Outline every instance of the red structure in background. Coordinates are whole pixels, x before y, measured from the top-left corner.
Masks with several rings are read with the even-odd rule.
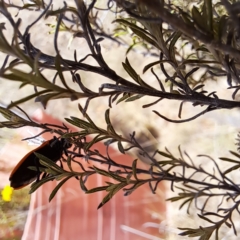
[[[125,198],[122,191],[118,192],[108,203],[98,210],[97,207],[107,193],[99,192],[92,194],[85,194],[80,188],[79,182],[74,178],[66,182],[57,193],[53,200],[49,204],[48,199],[50,194],[57,184],[56,181],[49,182],[32,194],[29,212],[22,239],[25,240],[131,240],[162,239],[163,235],[158,228],[146,227],[148,222],[159,224],[161,220],[158,218],[153,219],[153,215],[160,215],[164,220],[165,216],[165,203],[164,188],[161,184],[156,194],[152,194],[148,185],[144,185]],[[109,152],[114,161],[131,166],[133,160],[130,156],[121,154],[110,147]],[[114,181],[100,175],[95,175],[88,179],[88,189],[104,185],[105,181]],[[57,120],[42,113],[42,117],[36,116],[37,120],[43,123],[62,124]],[[98,143],[93,147],[104,154],[107,150],[103,143]],[[53,137],[49,132],[42,137],[49,139]],[[89,164],[83,160],[80,162],[87,168]],[[146,167],[144,164],[138,163],[138,167]],[[98,165],[94,163],[95,166],[103,168],[103,165]],[[72,128],[71,131],[79,131]]]

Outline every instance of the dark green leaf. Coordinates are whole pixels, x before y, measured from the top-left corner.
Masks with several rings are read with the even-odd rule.
[[[141,94],[136,94],[138,95],[133,95],[133,96],[128,98],[125,102],[129,102],[137,100],[143,97],[145,97],[145,95]]]
[[[79,182],[80,180],[80,186],[83,191],[86,192],[89,190],[87,189],[83,180],[83,175],[81,175],[80,178]]]
[[[137,159],[135,159],[132,164],[132,170],[134,177],[138,182],[139,180],[137,176]]]
[[[133,94],[125,93],[124,93],[122,97],[118,100],[116,104],[117,104],[123,101],[131,96]]]
[[[171,64],[169,60],[157,60],[159,61],[155,61],[151,63],[146,65],[143,70],[143,74],[144,73],[149,69],[158,64],[163,63],[170,63]]]
[[[69,176],[67,177],[63,180],[56,186],[52,192],[49,197],[49,202],[53,199],[57,192],[67,180],[68,180],[73,176]]]
[[[91,189],[86,191],[87,194],[93,193],[101,191],[105,191],[108,187],[109,186],[103,186],[94,188]]]
[[[123,154],[125,154],[125,151],[122,145],[121,141],[118,141],[118,147],[119,151]]]
[[[55,177],[53,176],[48,176],[46,177],[45,177],[39,181],[34,182],[31,186],[31,188],[29,192],[29,194],[32,194],[34,192],[41,186],[45,183],[49,181],[51,181],[55,179]]]

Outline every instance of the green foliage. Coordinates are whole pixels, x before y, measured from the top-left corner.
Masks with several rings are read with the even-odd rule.
[[[122,105],[147,96],[153,97],[154,101],[143,106],[143,108],[154,107],[163,99],[179,101],[178,120],[169,119],[156,110],[152,111],[158,116],[169,122],[179,123],[192,121],[202,115],[215,110],[239,108],[240,104],[235,98],[240,88],[240,72],[239,61],[240,57],[239,40],[240,33],[239,20],[239,3],[234,1],[172,1],[152,0],[126,1],[106,0],[106,10],[100,10],[95,7],[96,1],[89,1],[87,5],[81,0],[77,0],[74,6],[68,6],[65,2],[63,7],[50,10],[52,2],[33,1],[29,4],[15,5],[1,1],[0,10],[14,31],[10,44],[4,34],[5,24],[0,23],[0,51],[7,54],[0,72],[1,79],[20,82],[20,88],[29,85],[33,86],[35,92],[9,104],[8,108],[0,107],[0,113],[8,120],[0,123],[0,127],[17,128],[25,126],[38,127],[45,132],[54,132],[74,145],[74,151],[67,150],[67,160],[63,156],[63,161],[67,162],[68,169],[64,169],[44,156],[36,154],[45,169],[39,169],[47,175],[31,185],[31,194],[43,184],[54,179],[60,181],[49,197],[50,201],[69,178],[77,178],[83,191],[88,194],[100,191],[107,192],[99,208],[108,202],[120,189],[127,196],[144,184],[148,184],[151,192],[155,193],[160,181],[170,182],[171,190],[178,189],[177,195],[167,200],[172,202],[181,201],[180,209],[186,206],[188,213],[193,207],[200,219],[211,225],[192,228],[181,227],[180,235],[202,239],[219,238],[219,232],[223,225],[232,228],[234,234],[238,234],[233,219],[233,213],[239,213],[239,185],[231,179],[231,174],[239,169],[239,154],[231,151],[234,159],[223,157],[219,159],[229,164],[228,169],[221,169],[215,160],[208,156],[202,155],[197,158],[206,158],[215,166],[210,170],[204,168],[179,148],[179,156],[175,156],[167,149],[161,151],[156,147],[153,154],[144,148],[134,132],[127,138],[116,131],[111,120],[109,108],[105,112],[105,128],[100,127],[87,113],[93,98],[108,97],[110,109],[115,103]],[[45,109],[49,101],[65,98],[73,100],[85,99],[85,106],[78,105],[82,118],[71,116],[64,120],[77,128],[77,132],[72,132],[64,125],[40,124],[32,120],[18,105],[32,99],[42,103]],[[127,53],[140,50],[141,54],[147,54],[157,58],[142,69],[143,74],[148,72],[159,84],[158,88],[153,87],[133,66],[127,57],[122,65],[131,80],[127,80],[119,75],[105,62],[100,45],[103,38],[122,44],[128,44]],[[54,34],[54,42],[55,56],[43,53],[31,41],[30,29],[39,21],[50,16],[56,19],[55,24],[47,25],[53,29],[49,32]],[[71,39],[85,39],[89,49],[89,54],[79,60],[75,50],[74,60],[66,59],[61,55],[58,45],[59,31],[71,33]],[[139,168],[137,159],[132,162],[132,167],[118,163],[109,156],[109,145],[115,145],[121,154],[126,154],[133,148],[138,149],[150,163],[148,169]],[[39,17],[22,32],[20,28],[20,19],[15,19],[9,12],[9,8],[15,8],[19,11],[34,10],[39,12]],[[232,99],[220,99],[216,91],[210,91],[206,86],[207,81],[217,81],[220,77],[224,77],[228,88],[233,90]],[[112,82],[99,84],[99,91],[94,91],[86,86],[81,79],[82,71],[94,73],[105,77]],[[115,30],[110,34],[100,25],[97,11],[112,11],[116,11]],[[181,119],[184,102],[190,102],[193,107],[206,107],[197,114],[187,119]],[[89,178],[95,175],[101,175],[113,180],[88,190],[87,183]],[[105,140],[106,150],[105,155],[94,149],[94,144]],[[220,204],[210,211],[206,208],[211,199],[220,199]],[[44,73],[46,69],[54,71],[54,78],[48,79]],[[16,106],[26,117],[20,117],[10,109]],[[75,171],[71,163],[76,163],[82,171]],[[82,160],[89,162],[88,169],[83,168]],[[90,57],[96,61],[92,66],[86,60]],[[22,70],[21,65],[28,66],[28,72]],[[69,79],[65,73],[69,73],[73,79]],[[156,70],[161,71],[161,76],[156,74]],[[70,87],[70,80],[76,87]],[[201,71],[200,78],[195,76]]]

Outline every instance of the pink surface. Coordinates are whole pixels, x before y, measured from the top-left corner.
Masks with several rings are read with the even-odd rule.
[[[116,195],[105,205],[97,211],[97,207],[102,200],[106,193],[102,192],[91,194],[85,194],[80,188],[79,182],[75,179],[69,179],[58,192],[53,200],[49,204],[48,199],[49,195],[56,185],[56,181],[49,182],[39,189],[36,193],[32,194],[30,208],[22,240],[70,240],[74,240],[78,239],[85,240],[127,240],[160,239],[162,235],[157,228],[147,228],[143,227],[143,223],[152,222],[159,223],[161,220],[152,218],[153,213],[161,214],[164,219],[165,213],[164,192],[162,187],[158,189],[158,193],[153,195],[147,185],[140,188],[127,197],[123,196],[122,190]],[[108,178],[97,175],[89,178],[87,187],[91,188],[102,185],[106,181],[114,181]],[[121,155],[111,147],[110,154],[115,160],[122,163],[131,165],[133,159],[127,155]],[[48,116],[42,114],[41,122],[45,122],[59,124],[59,122]],[[106,148],[102,143],[98,143],[94,148],[100,150],[103,154]],[[88,163],[83,160],[81,161],[87,169]],[[44,135],[49,140],[53,135]],[[97,168],[101,166],[94,163]]]

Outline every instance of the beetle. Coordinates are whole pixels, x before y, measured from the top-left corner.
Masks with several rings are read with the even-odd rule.
[[[22,188],[26,186],[35,180],[39,180],[39,178],[41,174],[41,172],[39,172],[39,168],[47,168],[41,164],[40,165],[39,158],[33,153],[38,153],[50,159],[54,162],[57,162],[62,156],[64,151],[66,154],[66,149],[70,148],[72,144],[68,143],[67,143],[65,139],[57,139],[55,136],[53,139],[43,142],[40,146],[35,149],[31,151],[23,157],[15,167],[11,173],[9,178],[10,184],[14,189],[18,189]],[[37,171],[28,168],[31,166],[37,167]]]

